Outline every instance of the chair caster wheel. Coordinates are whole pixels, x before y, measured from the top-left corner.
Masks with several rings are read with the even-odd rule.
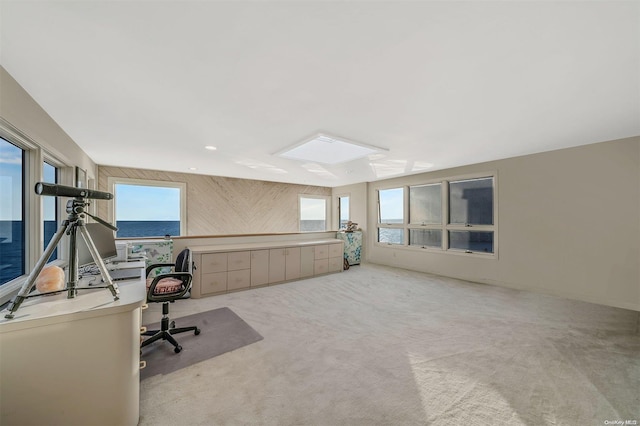
[[[181,352],[182,348],[183,347],[179,345],[174,348],[174,352],[177,353]]]
[[[175,321],[171,321],[169,327],[171,328],[175,328]]]
[[[197,328],[194,330],[194,334],[196,335],[199,335],[201,331],[199,328]]]

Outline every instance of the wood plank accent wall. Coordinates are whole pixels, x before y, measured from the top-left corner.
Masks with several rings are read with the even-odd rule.
[[[98,190],[109,191],[107,184],[108,177],[118,177],[171,182],[184,182],[187,186],[187,236],[205,235],[298,232],[298,194],[331,196],[331,188],[254,180],[172,172],[115,167],[100,165],[98,169]],[[107,218],[110,201],[96,200],[99,217]]]

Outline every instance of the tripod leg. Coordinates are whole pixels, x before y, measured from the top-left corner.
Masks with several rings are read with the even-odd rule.
[[[27,279],[16,296],[11,301],[8,307],[9,313],[5,315],[5,318],[10,319],[14,317],[13,313],[17,310],[28,295],[35,284],[37,278],[61,239],[69,227],[70,223],[69,221],[64,221],[57,232],[53,236],[42,255],[37,262],[34,268],[29,275]]]
[[[111,292],[115,300],[119,300],[119,290],[116,284],[112,280],[110,275],[101,257],[100,256],[90,235],[83,224],[77,226],[80,232],[85,241],[93,259],[98,267],[107,286]]]

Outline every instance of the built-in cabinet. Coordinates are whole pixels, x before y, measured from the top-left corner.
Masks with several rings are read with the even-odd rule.
[[[269,284],[298,279],[301,277],[301,251],[299,247],[288,247],[284,248],[269,249]]]
[[[310,277],[314,275],[314,267],[315,251],[313,246],[300,247],[301,251],[301,263],[300,274],[301,278],[305,278]]]
[[[265,285],[269,283],[269,274],[270,250],[265,249],[263,250],[255,250],[251,251],[251,262],[250,269],[251,267],[250,286],[252,287],[256,287]]]
[[[194,263],[196,267],[193,280],[192,297],[196,298],[233,291],[279,283],[343,270],[343,242],[336,239],[311,241],[222,245],[191,248]]]
[[[119,299],[115,300],[107,288],[80,291],[76,298],[68,299],[67,292],[27,299],[15,313],[15,319],[6,319],[7,310],[0,312],[0,425],[137,425],[139,421],[141,308],[146,300],[144,262],[138,262],[140,278],[118,282]],[[78,282],[78,288],[87,287],[94,277],[87,276]]]

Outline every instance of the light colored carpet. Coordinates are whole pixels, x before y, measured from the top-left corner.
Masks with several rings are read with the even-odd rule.
[[[637,312],[601,306],[374,265],[360,265],[341,273],[270,287],[172,304],[172,314],[178,316],[228,306],[265,338],[261,341],[166,375],[153,377],[141,383],[141,425],[504,425],[604,425],[606,421],[640,420],[640,339]],[[159,318],[158,310],[146,314],[145,323]]]

